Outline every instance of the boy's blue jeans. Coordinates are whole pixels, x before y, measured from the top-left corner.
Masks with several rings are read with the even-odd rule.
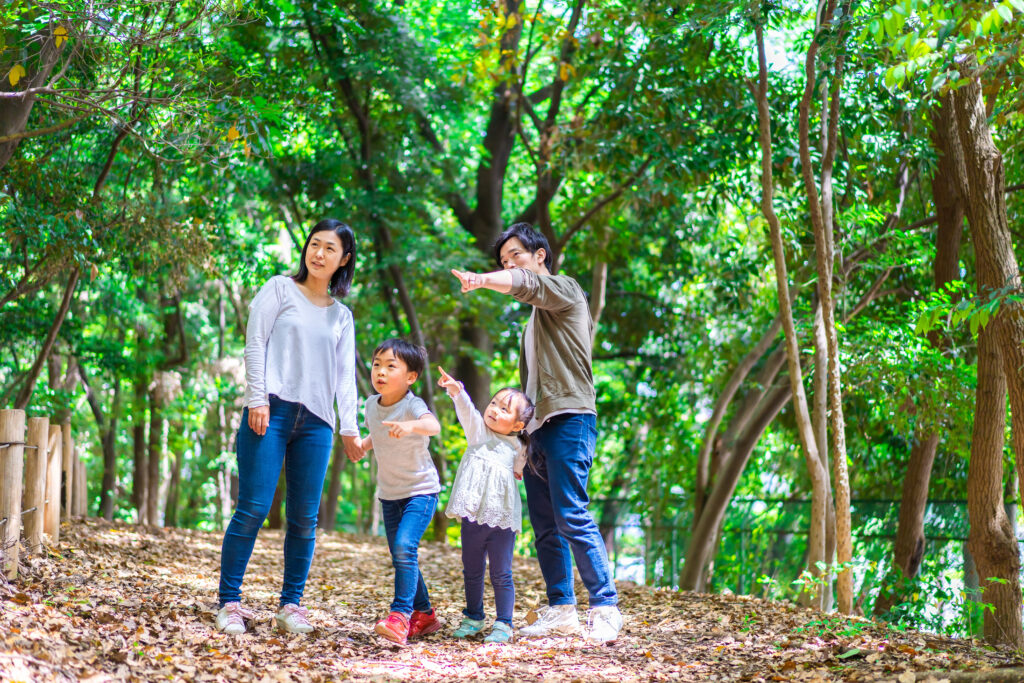
[[[220,605],[240,600],[242,583],[258,532],[269,512],[281,470],[285,467],[287,528],[284,543],[284,572],[280,604],[300,604],[313,555],[320,498],[331,452],[334,431],[325,421],[309,412],[302,404],[282,400],[272,395],[270,399],[270,416],[266,433],[260,437],[248,426],[248,408],[244,409],[237,439],[239,488],[238,503],[223,539],[219,593]]]
[[[604,543],[597,525],[587,507],[589,503],[587,484],[596,446],[596,417],[591,414],[563,414],[550,419],[531,435],[534,442],[538,475],[527,466],[524,476],[530,520],[535,534],[535,545],[550,605],[575,604],[572,565],[573,557],[582,580],[588,591],[590,607],[617,605],[617,597]]]
[[[461,525],[461,535],[464,582],[467,606],[463,613],[467,618],[484,621],[485,615],[483,602],[485,569],[489,561],[490,577],[495,596],[496,620],[512,625],[515,591],[511,567],[516,533],[511,529],[479,524],[463,518]]]
[[[381,500],[383,521],[395,571],[394,588],[394,599],[389,610],[410,616],[414,610],[427,613],[431,608],[428,592],[418,565],[418,546],[433,517],[439,494],[425,494],[397,500]]]

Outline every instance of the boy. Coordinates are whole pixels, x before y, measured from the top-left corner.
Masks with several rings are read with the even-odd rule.
[[[538,472],[525,471],[528,510],[535,535],[538,559],[546,585],[549,605],[541,609],[538,621],[519,630],[526,637],[573,634],[580,630],[573,585],[572,558],[589,593],[590,609],[588,639],[599,644],[616,640],[623,623],[603,540],[589,509],[586,487],[596,445],[596,394],[592,375],[591,352],[593,326],[585,294],[577,282],[568,276],[551,274],[552,256],[546,237],[526,223],[516,223],[502,233],[495,244],[495,257],[502,270],[483,274],[453,270],[464,293],[482,288],[498,291],[534,308],[521,340],[520,381],[528,397],[536,404],[535,416],[527,426],[538,458]]]
[[[427,361],[426,349],[393,337],[379,345],[372,355],[371,382],[377,393],[366,400],[365,421],[370,436],[362,441],[363,453],[375,448],[378,463],[377,496],[381,502],[386,533],[395,571],[394,597],[388,616],[376,623],[374,631],[386,639],[403,646],[409,638],[431,634],[440,628],[418,565],[418,545],[433,517],[440,489],[439,478],[428,451],[428,438],[440,433],[440,426],[423,401],[409,390],[423,371]]]

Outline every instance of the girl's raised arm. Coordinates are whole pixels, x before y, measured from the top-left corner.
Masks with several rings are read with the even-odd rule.
[[[469,446],[488,440],[488,432],[482,417],[473,404],[467,392],[464,391],[462,383],[457,381],[438,366],[439,376],[438,385],[445,389],[453,400],[458,418],[463,427]]]

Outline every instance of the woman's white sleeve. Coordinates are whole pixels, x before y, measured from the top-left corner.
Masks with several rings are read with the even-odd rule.
[[[249,305],[249,316],[246,329],[246,343],[244,353],[246,380],[245,405],[251,408],[270,404],[266,388],[266,362],[268,345],[272,331],[282,305],[282,298],[277,278],[272,278],[259,291]]]
[[[488,432],[481,415],[472,402],[467,392],[463,389],[453,400],[458,418],[464,429],[468,445],[472,445],[486,441],[489,437]]]
[[[337,355],[336,397],[339,414],[339,433],[348,436],[359,436],[357,423],[358,401],[356,383],[356,361],[354,331],[354,323],[351,313],[346,310],[336,351]]]

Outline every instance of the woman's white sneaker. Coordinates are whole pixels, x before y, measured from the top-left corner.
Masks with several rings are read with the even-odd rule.
[[[623,618],[617,606],[600,606],[588,610],[588,629],[586,637],[590,641],[596,643],[606,643],[616,640],[623,624]]]
[[[314,626],[308,621],[308,609],[290,603],[283,605],[277,613],[275,618],[278,629],[293,633],[305,634],[314,631]]]
[[[581,629],[579,618],[576,611],[576,606],[571,604],[549,606],[542,608],[538,611],[538,619],[531,624],[519,628],[520,635],[526,637],[572,636],[579,633]]]
[[[217,629],[230,635],[236,635],[244,633],[246,629],[245,619],[251,620],[255,617],[252,612],[241,607],[240,602],[228,602],[218,612],[216,619],[216,625]]]

